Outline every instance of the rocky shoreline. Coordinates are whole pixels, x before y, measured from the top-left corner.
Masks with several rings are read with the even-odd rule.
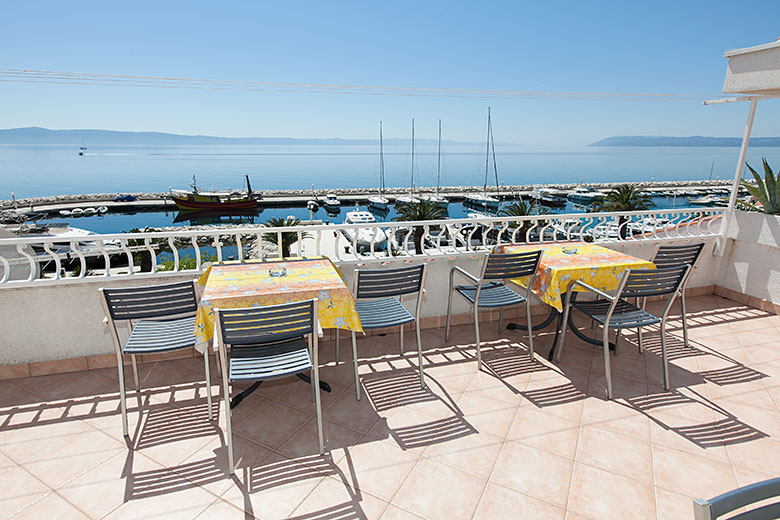
[[[15,202],[18,207],[29,207],[31,203],[35,207],[66,203],[85,203],[94,204],[113,201],[117,196],[128,194],[135,196],[139,200],[162,200],[169,197],[169,192],[124,192],[120,193],[100,193],[21,198],[14,200],[0,200],[0,209],[12,209]],[[674,181],[634,182],[626,183],[649,189],[695,188],[704,187],[722,187],[731,185],[731,180],[720,180],[716,181]],[[508,193],[529,192],[536,187],[546,187],[564,190],[571,190],[578,187],[594,188],[603,190],[612,188],[622,183],[569,183],[565,184],[521,185],[501,186],[500,193]],[[345,196],[366,195],[378,193],[378,188],[341,188],[339,189],[317,190],[317,195],[322,198],[327,192]],[[298,190],[262,190],[264,198],[283,199],[287,197],[306,197],[311,195],[311,189],[302,189]],[[448,186],[439,188],[442,195],[483,191],[481,186]],[[389,195],[407,193],[409,188],[389,188],[384,191]],[[416,190],[422,192],[434,192],[434,187],[417,187]],[[495,187],[488,187],[488,192],[493,193],[497,191]]]

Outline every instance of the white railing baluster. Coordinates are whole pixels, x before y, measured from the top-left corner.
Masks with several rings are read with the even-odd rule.
[[[45,252],[49,254],[52,258],[55,264],[55,279],[59,280],[61,277],[60,270],[61,272],[61,262],[59,257],[56,253],[51,250],[51,243],[45,243],[43,247]]]
[[[84,278],[86,275],[86,267],[87,269],[86,259],[83,253],[79,250],[78,245],[76,241],[71,241],[70,246],[71,250],[76,254],[79,260],[80,264],[80,272],[78,278]]]
[[[28,261],[30,269],[30,273],[28,277],[27,281],[31,281],[35,279],[36,274],[37,270],[36,266],[37,266],[35,259],[26,251],[23,244],[17,244],[16,248],[18,253],[24,256]]]
[[[175,272],[179,272],[180,268],[180,258],[178,250],[173,237],[168,237],[168,243],[170,248],[173,256],[173,263],[174,261],[173,270]]]
[[[103,247],[103,240],[96,240],[95,243],[99,253],[103,256],[105,268],[104,277],[111,277],[110,271],[111,267],[110,260],[109,256]]]

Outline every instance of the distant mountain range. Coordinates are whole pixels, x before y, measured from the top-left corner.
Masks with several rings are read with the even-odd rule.
[[[612,136],[593,143],[588,146],[620,147],[624,146],[639,147],[721,147],[740,146],[742,139],[735,137],[711,137],[699,136],[681,137],[659,136]],[[750,147],[780,147],[780,137],[755,137],[750,139]]]
[[[55,130],[38,127],[27,127],[23,128],[0,129],[0,144],[52,144],[80,146],[83,142],[86,146],[97,145],[378,145],[378,140],[368,139],[317,138],[272,138],[250,137],[234,138],[197,135],[186,135],[156,132],[133,132],[89,129]],[[385,144],[401,144],[408,145],[409,139],[384,139]],[[436,139],[416,139],[417,144],[436,144]],[[476,145],[481,143],[445,141],[442,143],[462,145]]]

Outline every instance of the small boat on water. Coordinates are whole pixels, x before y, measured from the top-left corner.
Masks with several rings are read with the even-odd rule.
[[[388,208],[389,201],[383,194],[385,187],[384,169],[383,146],[383,140],[382,123],[380,120],[380,166],[379,171],[380,177],[380,181],[378,194],[369,196],[368,201],[369,207],[381,212],[387,210]]]
[[[71,211],[70,213],[72,217],[80,217],[84,215],[84,209],[80,208],[76,208],[72,210]]]
[[[80,156],[84,156],[87,149],[87,148],[84,144],[84,142],[82,142],[82,146],[79,149],[78,155]]]
[[[530,196],[542,205],[554,207],[562,207],[566,205],[567,199],[566,192],[551,188],[540,188],[536,187],[531,192]]]
[[[323,202],[323,207],[328,211],[334,213],[338,213],[341,207],[341,203],[337,196],[333,193],[328,193],[325,198]]]
[[[68,217],[71,216],[71,210],[60,210],[59,212],[60,216],[64,217]]]
[[[253,192],[251,186],[248,175],[245,175],[247,187],[246,192],[236,191],[204,192],[199,190],[196,184],[195,176],[193,174],[193,180],[190,191],[169,189],[171,198],[180,210],[191,211],[220,210],[253,209],[257,207],[258,199],[262,197],[259,193]]]
[[[578,187],[568,194],[567,198],[574,203],[585,205],[590,205],[606,197],[607,193],[591,188]]]
[[[98,212],[96,208],[92,207],[88,207],[83,209],[83,216],[92,216],[96,214]]]
[[[357,248],[369,249],[373,246],[374,250],[381,250],[385,248],[388,236],[384,230],[380,228],[369,228],[365,227],[354,229],[341,229],[342,233],[350,243],[354,244]],[[357,208],[353,211],[346,212],[345,224],[365,224],[369,225],[377,223],[376,219],[370,212],[360,210]]]
[[[688,199],[689,204],[700,206],[728,206],[728,201],[722,197],[715,196],[711,195],[706,195],[701,197]]]

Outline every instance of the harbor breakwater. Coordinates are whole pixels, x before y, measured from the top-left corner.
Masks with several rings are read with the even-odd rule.
[[[0,209],[5,210],[17,209],[21,212],[28,211],[46,212],[88,205],[106,205],[110,211],[176,209],[168,192],[124,192],[112,193],[75,194],[0,200]],[[673,189],[694,189],[714,187],[729,187],[732,182],[727,180],[709,181],[673,181],[610,183],[586,183],[527,185],[488,186],[487,191],[491,194],[499,194],[511,198],[530,193],[535,187],[544,187],[565,190],[571,190],[581,187],[608,190],[620,184],[631,184],[652,192]],[[332,193],[349,202],[361,201],[378,193],[378,188],[342,188],[338,189],[317,190],[313,194],[312,190],[262,190],[263,199],[259,201],[259,206],[305,205],[306,201],[316,197],[321,199],[328,193]],[[469,193],[482,192],[484,188],[477,186],[445,186],[438,191],[443,195],[455,200],[465,197]],[[410,188],[386,188],[383,193],[391,199],[395,196],[408,193]],[[130,194],[136,198],[136,202],[113,202],[117,196]],[[414,191],[423,193],[436,191],[434,187],[416,187]]]

